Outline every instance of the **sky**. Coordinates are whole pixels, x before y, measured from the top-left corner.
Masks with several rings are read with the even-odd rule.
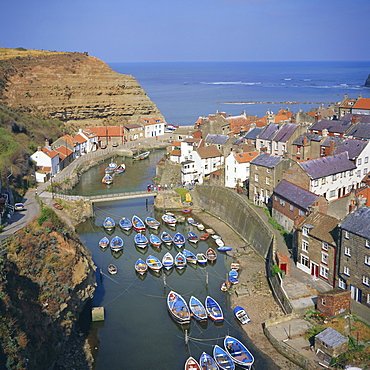
[[[334,61],[338,60],[359,61],[370,61],[370,0],[157,0],[5,0],[1,5],[2,15],[0,25],[0,47],[86,52],[106,62],[165,62],[188,61]]]

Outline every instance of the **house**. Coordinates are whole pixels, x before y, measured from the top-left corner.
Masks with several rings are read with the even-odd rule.
[[[360,95],[358,99],[352,109],[351,113],[355,115],[370,115],[370,98],[362,98]]]
[[[217,111],[216,114],[209,114],[208,117],[199,117],[195,124],[195,129],[199,129],[203,132],[203,137],[205,137],[209,134],[218,134],[225,135],[230,132],[230,122],[227,121],[226,117],[226,113],[224,112]]]
[[[331,136],[337,136],[342,137],[351,129],[354,124],[350,121],[336,120],[331,120],[321,119],[312,125],[308,130],[309,133],[318,134],[322,135],[325,129],[326,130],[327,130],[328,135]]]
[[[362,207],[352,212],[339,226],[340,234],[340,245],[339,264],[338,268],[339,272],[338,288],[351,290],[351,298],[356,301],[361,303],[367,307],[370,307],[370,217],[370,207]]]
[[[230,116],[225,119],[230,123],[230,130],[234,135],[238,135],[242,133],[246,132],[250,129],[252,124],[250,120],[255,120],[259,117],[255,116],[247,116],[245,110],[241,115],[235,116]]]
[[[296,138],[291,145],[291,158],[297,161],[304,160],[308,160],[314,158],[320,157],[320,143],[322,139],[322,135],[305,133]]]
[[[350,312],[350,304],[351,300],[350,291],[337,288],[333,289],[323,293],[318,293],[317,304],[317,310],[326,316],[330,318],[334,317],[341,314],[345,312]]]
[[[344,94],[344,98],[340,104],[339,105],[339,119],[341,119],[347,114],[352,112],[352,109],[357,100],[358,99],[350,99],[348,98],[348,94]]]
[[[100,146],[104,145],[108,146],[110,143],[114,143],[123,144],[125,139],[125,134],[124,127],[122,126],[98,126],[94,127],[88,127],[88,129],[92,131],[95,135],[97,135]]]
[[[231,188],[235,188],[237,185],[241,186],[246,183],[249,178],[250,170],[250,163],[257,155],[258,157],[258,152],[241,152],[233,151],[225,158],[225,181],[224,186]]]
[[[207,146],[213,146],[215,147],[225,156],[229,154],[231,150],[232,145],[228,135],[208,134],[205,139],[204,141],[204,145]],[[228,141],[230,143],[227,145]]]
[[[343,139],[342,137],[329,136],[327,135],[327,131],[325,128],[323,131],[322,139],[320,143],[320,157],[333,155],[335,151],[335,149]]]
[[[125,139],[128,141],[134,141],[136,140],[144,137],[144,126],[140,124],[126,124],[128,125],[124,125],[124,131]]]
[[[31,160],[35,162],[36,166],[36,182],[44,182],[48,181],[49,177],[55,175],[59,170],[59,156],[57,152],[48,147],[44,147],[42,148],[39,146],[36,152],[30,156]]]
[[[252,144],[256,149],[256,141],[258,136],[261,132],[263,129],[263,127],[253,127],[255,128],[251,128],[244,137],[244,143],[248,144]]]
[[[202,141],[202,139],[197,138],[187,138],[182,141],[181,142],[180,147],[181,153],[180,162],[188,161],[191,157],[191,153],[199,147]]]
[[[278,131],[280,127],[279,124],[272,123],[274,124],[270,124],[264,128],[260,134],[258,135],[256,145],[257,143],[256,149],[260,152],[265,152],[269,154],[273,153],[272,152],[272,140],[275,135]]]
[[[144,117],[146,118],[141,118],[141,123],[144,127],[144,133],[146,138],[159,136],[164,135],[165,128],[166,124],[160,117]]]
[[[86,145],[82,150],[82,152],[88,153],[96,150],[97,148],[98,150],[98,137],[95,133],[88,129],[79,129],[78,135],[81,135],[86,141]]]
[[[291,123],[284,123],[272,139],[272,147],[271,154],[276,155],[283,156],[286,152],[291,159],[291,145],[294,140],[302,132],[301,126]]]
[[[74,152],[68,148],[69,147],[62,145],[64,146],[59,146],[58,148],[54,148],[54,152],[55,151],[58,153],[60,162],[59,163],[59,170],[61,171],[71,163],[73,162],[74,158],[73,159]]]
[[[326,328],[326,329],[315,336],[315,345],[316,353],[320,359],[320,352],[330,357],[329,361],[325,361],[329,366],[331,357],[337,357],[341,354],[348,350],[348,339],[343,335],[334,329],[330,327]]]
[[[346,137],[365,140],[370,140],[370,122],[358,122],[353,125],[351,129],[347,132]],[[366,116],[369,117],[370,119],[370,116]]]
[[[287,231],[292,231],[296,220],[303,216],[306,217],[316,209],[321,212],[326,213],[327,207],[327,201],[323,197],[308,191],[283,179],[273,191],[272,202],[272,217]]]
[[[293,241],[294,249],[296,250],[297,262],[297,267],[304,272],[322,280],[328,284],[328,289],[335,286],[337,256],[338,250],[336,242],[337,238],[337,226],[339,221],[335,218],[319,212],[314,212],[295,226]]]
[[[67,151],[63,149],[66,148],[72,152],[72,156],[66,154],[65,153],[64,158],[68,157],[68,158],[67,162],[70,163],[77,157],[80,155],[80,145],[78,141],[72,136],[68,134],[64,135],[53,142],[51,148],[56,151],[67,153],[65,152]],[[64,168],[66,165],[66,161],[62,166]]]

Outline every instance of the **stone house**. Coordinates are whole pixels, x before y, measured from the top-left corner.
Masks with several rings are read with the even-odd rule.
[[[339,226],[340,234],[340,243],[339,266],[338,265],[339,274],[338,287],[344,289],[349,289],[351,292],[351,298],[370,308],[370,218],[370,207],[362,207],[352,212]]]
[[[125,140],[130,141],[134,141],[144,137],[144,129],[143,125],[139,124],[128,124],[124,125],[124,132]]]
[[[276,123],[272,123],[265,127],[258,136],[257,138],[256,145],[256,149],[260,152],[264,152],[268,154],[272,154],[272,141],[274,137],[279,130],[280,126]]]
[[[343,99],[339,105],[339,119],[343,119],[343,115],[344,116],[347,114],[352,112],[352,109],[357,100],[358,99],[352,99],[348,98],[348,94],[344,94],[344,98]]]
[[[319,293],[317,300],[317,309],[323,314],[329,318],[331,318],[341,314],[345,312],[350,312],[350,304],[351,298],[350,291],[337,288],[333,289],[328,291],[324,293]]]
[[[227,135],[230,131],[230,122],[227,121],[226,117],[226,113],[224,112],[217,111],[216,114],[209,114],[208,117],[199,117],[195,124],[195,129],[199,129],[203,132],[203,137],[205,137],[209,134],[214,134]]]
[[[321,119],[312,125],[308,130],[309,133],[323,135],[324,130],[326,130],[329,136],[333,136],[342,137],[351,129],[354,124],[350,121],[337,120],[333,120]]]
[[[286,155],[287,158],[292,158],[292,143],[305,128],[306,127],[291,123],[284,123],[280,128],[273,138],[271,143],[272,147],[271,154],[275,155],[279,155],[281,156]]]
[[[208,134],[204,140],[204,146],[213,146],[217,148],[225,157],[230,153],[232,146],[232,140],[229,140],[229,136],[228,135]]]
[[[264,127],[253,127],[255,128],[251,128],[246,134],[243,139],[245,144],[252,144],[256,149],[256,142],[259,134],[262,132],[263,128]]]
[[[234,188],[239,184],[240,187],[249,179],[250,171],[250,163],[259,153],[254,151],[255,152],[240,153],[236,151],[232,151],[225,159],[225,181],[224,186]]]
[[[346,337],[334,329],[329,327],[323,331],[315,336],[315,345],[316,353],[321,352],[330,356],[331,357],[336,357],[348,350],[348,341]]]
[[[304,272],[322,280],[329,284],[328,286],[334,287],[335,283],[337,268],[337,256],[338,252],[337,243],[337,228],[339,221],[335,218],[319,212],[314,212],[295,226],[293,238],[293,244],[297,257],[297,267]]]
[[[313,159],[314,158],[318,158],[320,155],[320,143],[322,139],[322,135],[305,133],[296,138],[291,145],[291,158],[296,161]]]
[[[124,144],[125,138],[125,131],[124,126],[97,126],[95,127],[88,127],[92,132],[98,136],[98,141],[100,146],[104,145],[108,146],[111,143]]]
[[[78,141],[77,142],[75,138],[68,134],[65,134],[52,143],[52,150],[58,150],[59,152],[63,150],[63,146],[70,150],[73,154],[72,155],[72,159],[70,159],[70,162],[78,157],[80,152],[80,145]]]
[[[356,116],[356,122],[348,132],[345,137],[352,138],[363,140],[370,140],[370,115],[365,116],[364,115],[360,116]]]

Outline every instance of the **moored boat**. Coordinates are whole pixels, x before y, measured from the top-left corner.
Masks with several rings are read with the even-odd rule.
[[[135,214],[132,218],[132,224],[134,229],[138,232],[145,231],[146,229],[144,222],[137,216]]]
[[[157,257],[150,255],[149,255],[146,260],[146,264],[149,266],[147,267],[153,270],[153,271],[158,272],[160,271],[162,267],[162,263],[161,262]]]
[[[199,223],[195,226],[199,229],[198,230],[202,231],[206,228],[205,227],[203,224]]]
[[[184,246],[185,242],[185,239],[184,235],[178,232],[178,233],[175,234],[173,238],[173,242],[175,245],[176,246],[180,248]]]
[[[103,237],[99,242],[99,246],[103,249],[106,249],[108,247],[109,243],[110,243],[108,238],[107,237]]]
[[[193,225],[195,222],[194,218],[190,217],[187,217],[187,222],[189,225]]]
[[[109,185],[113,183],[113,177],[108,174],[105,174],[103,178],[102,179],[102,183],[108,185]]]
[[[161,238],[162,242],[168,245],[172,244],[173,240],[172,236],[168,233],[165,231],[163,231],[161,235]]]
[[[228,290],[231,286],[231,284],[229,280],[226,281],[225,281],[221,284],[221,288],[220,288],[222,292],[224,292],[228,291]]]
[[[185,256],[180,252],[175,256],[175,262],[174,260],[175,267],[179,269],[183,269],[187,264]]]
[[[187,360],[185,364],[185,370],[201,370],[199,363],[192,357],[190,356]]]
[[[123,247],[124,243],[122,238],[118,236],[116,236],[112,238],[110,242],[110,247],[112,251],[117,252],[123,249]]]
[[[134,157],[133,160],[136,161],[143,160],[149,157],[150,153],[150,151],[146,151],[148,152],[144,152]]]
[[[201,265],[205,265],[207,262],[207,258],[205,254],[203,253],[198,253],[196,254],[197,262]]]
[[[120,174],[124,172],[125,172],[126,167],[125,164],[122,164],[118,165],[115,169],[114,167],[113,171],[115,174]]]
[[[222,310],[220,306],[215,299],[209,296],[207,296],[205,302],[205,306],[208,316],[214,321],[222,321],[224,318]]]
[[[208,261],[210,262],[214,262],[217,258],[217,254],[215,250],[212,248],[208,248],[206,252],[206,256]]]
[[[192,295],[189,301],[189,308],[194,318],[199,321],[203,321],[207,320],[207,313],[204,306],[199,299],[193,296]]]
[[[108,231],[112,231],[115,227],[115,221],[110,217],[106,217],[104,221],[103,222],[103,228]]]
[[[127,231],[128,231],[132,229],[132,224],[131,220],[125,217],[122,217],[119,221],[119,225],[122,230]]]
[[[105,169],[105,173],[112,173],[114,170],[115,169],[117,168],[117,164],[112,162],[113,163],[109,163],[109,164]]]
[[[198,238],[203,241],[204,241],[208,239],[210,235],[211,234],[206,233],[204,234],[203,234]]]
[[[228,247],[224,245],[225,246],[218,247],[217,250],[222,252],[231,251],[232,249],[232,247]]]
[[[176,219],[177,223],[181,223],[185,221],[185,217],[181,215],[174,215],[173,217]]]
[[[224,349],[217,345],[215,345],[213,351],[213,357],[219,368],[219,369],[226,370],[234,370],[235,368],[235,364],[233,360],[230,356]]]
[[[201,367],[202,370],[218,370],[218,367],[213,357],[208,354],[204,352],[203,352],[201,356],[200,357],[199,363]]]
[[[190,311],[186,302],[184,298],[179,294],[173,291],[172,291],[168,294],[167,301],[167,306],[170,313],[174,320],[181,324],[186,324],[190,323]]]
[[[239,306],[236,306],[233,311],[236,318],[238,319],[240,323],[244,325],[250,322],[251,321],[249,316],[243,307]]]
[[[189,242],[193,243],[197,243],[199,241],[199,237],[193,232],[190,231],[188,234],[187,239],[188,237]]]
[[[186,208],[188,209],[184,209],[181,211],[185,214],[191,213],[190,212],[194,209],[190,208]]]
[[[136,247],[145,248],[148,244],[148,240],[146,236],[143,234],[139,233],[134,236],[134,243],[138,246]]]
[[[174,258],[170,252],[166,252],[162,259],[162,264],[164,268],[168,270],[172,268],[174,265]]]
[[[254,362],[254,358],[252,354],[242,342],[235,338],[230,336],[226,336],[224,340],[224,346],[226,351],[233,361],[237,365],[246,369],[251,369]]]
[[[173,227],[176,226],[177,221],[176,221],[175,217],[172,217],[174,216],[167,214],[169,213],[167,213],[162,216],[163,223],[164,222],[168,225]]]
[[[118,271],[116,266],[113,264],[109,264],[108,268],[108,272],[112,275],[117,274]]]
[[[162,243],[161,239],[157,236],[153,234],[150,234],[149,239],[150,244],[154,247],[158,248],[160,247]]]
[[[135,265],[135,269],[137,273],[138,272],[141,275],[145,274],[146,270],[147,272],[148,267],[144,260],[140,258],[136,261]]]
[[[223,247],[225,245],[222,239],[220,238],[216,239],[215,238],[215,243],[216,243],[218,247]]]
[[[182,253],[186,259],[187,263],[193,263],[193,264],[197,263],[197,258],[195,254],[190,251],[186,249],[185,248],[182,252]]]
[[[155,229],[155,230],[159,228],[160,224],[160,222],[154,218],[150,217],[146,217],[145,220],[145,224],[150,228]]]

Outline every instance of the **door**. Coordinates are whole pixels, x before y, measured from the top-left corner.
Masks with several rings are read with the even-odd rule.
[[[319,268],[318,264],[316,264],[312,262],[311,263],[311,275],[315,277],[318,277],[319,272]]]
[[[351,294],[351,298],[355,300],[356,301],[361,303],[362,299],[362,291],[356,287],[352,285],[350,285]]]

